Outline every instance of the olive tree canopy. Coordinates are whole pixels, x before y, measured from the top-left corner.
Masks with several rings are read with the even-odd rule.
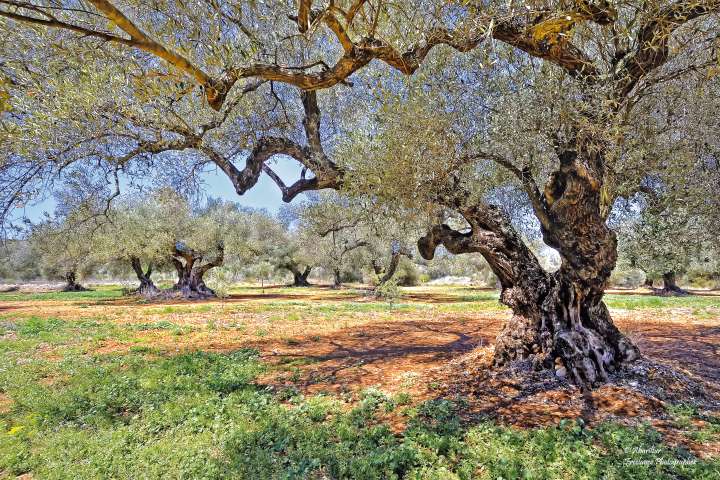
[[[617,241],[605,221],[617,197],[638,190],[644,177],[659,170],[681,172],[667,180],[672,184],[709,155],[717,157],[716,117],[705,112],[703,101],[718,91],[718,0],[653,0],[636,4],[595,0],[507,2],[386,1],[177,1],[157,2],[92,0],[68,4],[45,1],[0,0],[2,51],[3,162],[0,171],[3,218],[13,207],[27,203],[58,176],[83,168],[113,187],[158,171],[192,182],[198,170],[211,165],[225,174],[240,195],[255,185],[263,171],[277,184],[285,201],[311,189],[334,188],[399,204],[438,220],[419,242],[420,254],[429,259],[440,244],[453,253],[478,252],[485,257],[502,286],[501,300],[515,312],[497,339],[495,363],[527,360],[539,368],[562,364],[561,372],[585,387],[606,379],[609,372],[638,357],[638,349],[615,328],[601,297],[617,258]],[[543,241],[558,251],[561,264],[555,273],[544,270],[499,203],[496,189],[510,185],[522,189],[540,226]],[[303,167],[298,179],[287,185],[272,167],[278,154],[294,159]],[[465,224],[455,228],[445,223],[448,214],[462,217]]]

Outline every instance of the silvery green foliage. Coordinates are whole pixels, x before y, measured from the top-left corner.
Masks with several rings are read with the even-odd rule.
[[[620,229],[619,242],[619,251],[624,264],[631,268],[640,269],[651,279],[661,278],[663,274],[672,272],[680,274],[686,271],[691,262],[696,261],[701,254],[702,226],[698,218],[682,207],[667,205],[663,209],[647,206],[638,217],[630,220]]]
[[[177,246],[194,251],[205,258],[215,258],[223,251],[225,265],[234,266],[248,262],[261,252],[268,226],[272,227],[275,223],[266,212],[243,208],[232,202],[211,201],[202,206],[195,206],[185,198],[166,187],[146,196],[126,196],[117,201],[109,213],[109,220],[104,223],[95,243],[97,252],[106,261],[136,257],[146,264],[167,268]]]
[[[481,196],[491,187],[518,181],[487,157],[461,161],[465,155],[487,150],[532,173],[540,184],[556,164],[553,146],[578,126],[608,151],[607,195],[613,197],[633,189],[644,174],[661,168],[656,151],[687,151],[689,145],[703,146],[697,134],[718,123],[702,99],[712,99],[718,84],[713,32],[717,27],[717,6],[710,0],[695,5],[711,12],[672,31],[667,60],[647,73],[618,104],[611,91],[620,81],[641,26],[664,13],[665,1],[613,5],[608,18],[589,19],[581,1],[576,5],[581,15],[564,2],[489,2],[482,5],[426,0],[407,2],[303,2],[324,15],[307,28],[298,28],[298,3],[285,1],[164,1],[159,4],[129,0],[110,2],[153,41],[187,60],[190,70],[147,49],[105,13],[87,3],[71,8],[59,8],[52,2],[2,2],[0,25],[6,40],[0,44],[0,108],[3,127],[3,210],[24,205],[46,192],[56,173],[64,174],[91,166],[94,176],[112,184],[117,174],[131,180],[155,175],[193,184],[199,170],[221,157],[242,167],[243,160],[262,137],[280,136],[302,143],[301,110],[292,78],[269,75],[267,69],[242,77],[243,70],[262,67],[312,75],[337,64],[345,40],[326,20],[333,15],[347,15],[357,3],[361,8],[347,26],[348,41],[357,43],[369,38],[401,53],[435,41],[438,29],[450,29],[468,48],[433,48],[410,73],[384,59],[365,64],[343,83],[323,91],[320,104],[331,120],[322,124],[322,140],[337,162],[348,166],[348,188],[414,203],[433,200],[451,187],[445,181],[450,173],[460,176]],[[590,59],[598,77],[590,84],[574,80],[562,58],[549,47],[562,47],[570,41],[569,56]],[[212,85],[237,77],[218,112],[207,103]],[[81,29],[47,28],[26,22],[28,18],[54,20]],[[525,25],[523,41],[499,34],[507,25]],[[402,79],[397,72],[414,74]]]
[[[93,215],[93,211],[86,205],[82,205],[77,208],[54,218],[47,218],[40,222],[31,226],[28,239],[37,265],[45,278],[57,280],[65,278],[67,274],[72,274],[79,280],[91,274],[103,262],[96,249],[96,233],[100,227],[101,220]]]

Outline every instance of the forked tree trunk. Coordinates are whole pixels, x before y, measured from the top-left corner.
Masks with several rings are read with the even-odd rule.
[[[178,280],[173,288],[181,293],[184,298],[193,299],[199,299],[212,297],[216,296],[215,292],[206,285],[204,281],[204,275],[212,268],[222,265],[224,258],[224,251],[222,247],[219,247],[219,254],[214,260],[204,263],[202,255],[190,249],[176,249],[172,262],[178,274]]]
[[[76,273],[73,271],[67,271],[64,276],[66,283],[62,291],[68,292],[87,291],[88,289],[77,283],[76,278]]]
[[[297,266],[293,265],[287,267],[293,275],[293,287],[309,287],[310,283],[308,282],[308,278],[312,270],[312,266],[307,266],[302,272]]]
[[[203,278],[205,272],[197,268],[193,268],[192,263],[188,266],[179,262],[175,266],[178,276],[178,280],[173,288],[181,293],[184,298],[193,299],[207,298],[215,296],[215,292],[206,285]]]
[[[600,211],[599,187],[587,173],[586,167],[572,155],[561,159],[561,168],[551,179],[542,200],[541,220],[545,242],[559,251],[562,261],[561,269],[553,273],[546,272],[513,228],[508,218],[497,208],[485,205],[468,208],[456,207],[472,227],[469,232],[457,232],[444,225],[435,227],[419,241],[418,247],[424,258],[431,259],[437,246],[442,244],[452,253],[479,252],[485,257],[501,284],[501,302],[511,308],[513,313],[498,336],[495,347],[494,364],[501,365],[520,360],[530,360],[535,368],[556,368],[558,376],[566,376],[582,387],[590,387],[607,378],[608,373],[639,357],[639,351],[613,324],[602,296],[617,257],[615,236],[607,227]]]
[[[140,283],[140,285],[137,291],[140,294],[146,296],[157,296],[161,291],[156,287],[151,279],[152,271],[152,263],[149,263],[146,271],[143,271],[140,259],[136,257],[132,257],[130,260],[132,267]]]

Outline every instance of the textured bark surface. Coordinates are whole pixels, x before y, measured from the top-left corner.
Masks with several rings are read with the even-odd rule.
[[[210,269],[222,265],[224,258],[224,250],[222,246],[218,246],[219,254],[213,260],[205,261],[203,255],[191,249],[177,246],[173,255],[172,262],[178,274],[178,280],[173,288],[181,293],[184,298],[195,299],[207,298],[216,296],[214,291],[207,286],[204,281],[204,276]]]
[[[664,296],[682,296],[689,295],[688,291],[683,289],[677,285],[677,281],[676,274],[674,271],[663,273],[663,288],[655,290],[656,294]]]
[[[65,273],[64,277],[66,282],[66,284],[63,289],[63,291],[67,292],[84,291],[89,290],[78,283],[77,284],[76,278],[76,274],[73,270]]]
[[[412,258],[412,253],[398,244],[393,244],[391,251],[390,260],[388,263],[387,268],[383,269],[377,262],[373,262],[372,266],[375,274],[379,276],[378,283],[376,288],[380,287],[385,284],[393,278],[400,264],[401,258],[404,256],[408,258]]]
[[[512,309],[513,315],[496,339],[494,364],[501,365],[520,360],[530,360],[536,368],[555,368],[558,376],[566,376],[582,387],[590,387],[608,378],[608,373],[639,357],[639,351],[613,324],[602,297],[617,257],[615,234],[606,226],[602,208],[600,184],[596,179],[597,172],[593,172],[592,158],[579,160],[575,152],[561,152],[560,167],[551,177],[543,195],[530,189],[531,200],[541,223],[544,242],[558,250],[562,260],[560,270],[550,273],[545,271],[514,229],[509,220],[498,208],[482,204],[469,208],[456,207],[469,224],[471,229],[462,233],[444,225],[436,226],[417,243],[423,258],[431,259],[437,246],[442,244],[451,253],[479,252],[483,255],[498,278],[501,289],[500,301]]]
[[[341,287],[342,285],[342,281],[341,272],[338,268],[333,271],[333,288],[337,289]]]
[[[303,270],[301,270],[296,266],[292,266],[288,267],[293,275],[293,287],[309,287],[310,283],[308,282],[308,278],[312,270],[312,267],[308,266]]]
[[[142,265],[140,259],[136,257],[132,257],[130,260],[131,265],[140,283],[137,292],[142,295],[147,296],[155,296],[160,294],[160,290],[155,286],[151,278],[153,267],[151,263],[149,263],[145,272],[142,268]]]

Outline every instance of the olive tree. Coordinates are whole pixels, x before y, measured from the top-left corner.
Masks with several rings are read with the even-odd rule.
[[[40,266],[33,252],[32,245],[24,238],[3,241],[0,245],[0,278],[8,280],[29,280],[37,278],[41,276]]]
[[[32,250],[41,271],[45,277],[62,279],[66,282],[63,291],[82,291],[88,290],[79,283],[81,279],[89,274],[96,268],[99,260],[95,254],[95,247],[93,235],[97,228],[95,221],[85,220],[82,212],[74,211],[69,214],[53,219],[46,219],[31,227],[29,239]]]
[[[266,212],[243,208],[233,202],[219,201],[212,201],[202,208],[192,211],[190,215],[189,229],[176,237],[170,249],[170,260],[177,272],[178,280],[174,288],[189,298],[213,296],[216,294],[205,284],[204,276],[211,269],[222,265],[226,261],[245,263],[261,254],[265,226],[272,226],[273,220]]]
[[[316,251],[313,236],[303,226],[299,221],[299,205],[283,205],[278,214],[278,219],[272,228],[266,228],[264,232],[265,244],[265,260],[273,265],[275,269],[284,270],[291,273],[293,277],[292,287],[306,287],[310,286],[308,279],[312,271],[318,264]]]
[[[678,294],[682,295],[688,293],[677,285],[676,277],[686,271],[693,259],[698,257],[701,248],[699,230],[700,225],[695,218],[682,208],[665,208],[659,209],[648,205],[639,217],[621,229],[619,237],[619,254],[624,256],[631,267],[641,269],[646,275],[646,286],[653,288],[653,279],[662,278],[663,288],[658,290],[652,289],[656,293],[666,295]]]
[[[333,275],[333,288],[339,288],[342,284],[342,273],[358,265],[360,259],[357,255],[361,249],[367,248],[370,244],[367,233],[361,226],[362,216],[351,204],[349,200],[334,193],[324,192],[303,204],[299,209],[299,223],[307,241],[312,242],[316,263]]]
[[[436,212],[438,221],[419,242],[420,253],[429,259],[440,244],[453,253],[482,253],[501,283],[501,301],[514,311],[495,344],[496,365],[524,359],[541,368],[561,361],[577,384],[591,386],[640,353],[615,327],[601,298],[617,258],[617,239],[605,222],[615,199],[638,188],[642,177],[661,167],[648,152],[655,148],[669,151],[698,143],[694,133],[713,117],[688,114],[683,104],[696,103],[717,89],[717,59],[713,57],[720,6],[719,0],[669,0],[615,5],[603,0],[474,3],[437,1],[369,2],[363,0],[234,2],[167,1],[160,6],[138,1],[89,0],[76,8],[57,7],[53,2],[0,1],[4,44],[1,71],[13,130],[5,139],[1,177],[3,213],[33,197],[52,175],[90,165],[99,179],[135,178],[148,170],[191,173],[210,163],[222,171],[240,195],[255,185],[263,172],[276,182],[286,202],[307,190],[347,188]],[[494,200],[493,187],[510,183],[525,191],[541,228],[543,242],[559,252],[560,269],[548,273]],[[288,185],[273,169],[274,156],[283,154],[304,166],[298,179]],[[443,222],[441,209],[462,216],[467,224],[458,230]],[[302,109],[295,108],[295,89],[301,90]],[[321,122],[323,109],[334,122]]]
[[[152,274],[159,268],[171,266],[171,256],[175,243],[193,227],[190,208],[186,200],[170,189],[161,189],[147,196],[127,195],[114,204],[97,238],[96,244],[98,253],[108,261],[124,261],[132,268],[140,284],[137,292],[144,295],[153,296],[161,293],[152,280]]]

